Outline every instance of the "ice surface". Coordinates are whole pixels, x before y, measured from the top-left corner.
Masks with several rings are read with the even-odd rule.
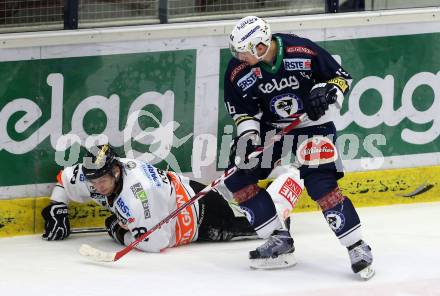
[[[167,250],[159,254],[150,254],[134,251],[114,263],[93,263],[79,255],[78,250],[83,242],[108,251],[115,251],[121,248],[105,234],[73,235],[66,241],[54,242],[43,241],[38,235],[0,239],[0,295],[65,296],[120,295],[171,295],[175,296],[218,295],[226,296],[237,295],[274,295],[278,296],[329,295],[356,295],[397,295],[401,296],[416,295],[440,295],[440,203],[417,204],[364,208],[358,209],[363,225],[364,238],[373,248],[376,276],[365,283],[351,272],[347,251],[339,243],[327,226],[321,212],[293,214],[297,266],[282,270],[250,270],[247,259],[248,251],[258,246],[262,241],[218,243],[199,243]]]

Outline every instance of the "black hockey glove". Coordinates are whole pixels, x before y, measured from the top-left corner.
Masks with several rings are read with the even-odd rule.
[[[68,237],[70,233],[70,224],[68,216],[68,209],[66,204],[59,202],[52,202],[51,204],[43,209],[41,213],[45,221],[44,228],[45,226],[45,231],[41,238],[49,241],[56,240],[62,240]]]
[[[234,138],[231,148],[230,153],[229,160],[230,164],[235,165],[239,168],[246,171],[250,172],[254,168],[258,166],[251,164],[256,162],[255,160],[250,163],[248,162],[249,158],[249,155],[257,149],[259,140],[259,136],[256,133],[250,132]]]
[[[121,227],[115,214],[112,214],[112,215],[106,218],[105,223],[106,228],[108,233],[114,240],[123,245],[124,245],[124,236],[128,231],[128,230]]]
[[[337,99],[337,87],[334,85],[326,83],[318,83],[311,89],[309,98],[304,103],[306,112],[310,120],[315,121],[325,114],[329,107],[329,105],[335,103]]]

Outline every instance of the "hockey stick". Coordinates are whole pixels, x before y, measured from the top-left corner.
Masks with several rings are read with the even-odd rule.
[[[70,234],[77,234],[98,233],[102,233],[107,232],[106,228],[97,227],[94,227],[90,228],[74,228],[70,230]]]
[[[95,261],[106,262],[115,262],[132,250],[141,242],[147,238],[152,233],[174,218],[182,211],[186,208],[191,205],[204,196],[213,189],[222,181],[228,178],[238,170],[238,166],[233,166],[227,170],[218,178],[211,182],[211,184],[206,187],[191,198],[181,206],[172,212],[157,224],[120,251],[114,252],[106,252],[92,247],[86,244],[81,245],[79,252],[81,255],[89,258]],[[271,147],[285,135],[287,134],[299,124],[307,119],[307,115],[303,114],[264,143],[266,144],[262,147],[259,147],[249,155],[249,159],[256,157]]]

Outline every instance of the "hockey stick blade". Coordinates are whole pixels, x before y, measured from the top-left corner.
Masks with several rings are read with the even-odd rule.
[[[433,188],[435,186],[431,184],[428,184],[428,182],[425,182],[414,190],[409,193],[403,194],[396,194],[396,196],[406,197],[410,198],[414,198],[415,196],[423,193]]]
[[[111,262],[115,261],[116,253],[117,252],[107,252],[94,248],[89,245],[85,244],[84,244],[80,246],[79,253],[83,256],[92,259],[93,261],[102,262]]]
[[[191,205],[204,196],[213,189],[217,187],[220,182],[226,179],[238,170],[237,166],[233,166],[227,170],[218,178],[213,181],[207,186],[179,207],[172,212],[152,228],[121,250],[115,253],[102,251],[87,245],[82,245],[80,249],[80,254],[95,261],[104,262],[115,262],[132,250],[141,242],[145,240],[151,233],[160,228],[171,220],[178,216],[178,214],[186,208]],[[276,141],[278,141],[296,127],[300,123],[308,119],[306,114],[302,114],[298,118],[272,137],[269,141],[266,141],[264,147],[258,147],[255,151],[251,153],[252,157],[256,157],[274,145]]]

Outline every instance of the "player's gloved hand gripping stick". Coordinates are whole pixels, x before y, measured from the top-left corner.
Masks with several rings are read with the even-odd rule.
[[[86,244],[81,245],[79,251],[81,255],[89,258],[95,261],[108,262],[115,262],[132,250],[141,242],[147,238],[152,233],[174,218],[182,211],[186,208],[191,205],[204,196],[218,185],[221,181],[226,179],[238,170],[238,166],[234,166],[227,170],[218,178],[211,182],[211,184],[206,187],[195,195],[180,207],[176,209],[157,224],[126,247],[116,252],[106,252],[92,247]],[[287,134],[299,124],[307,119],[307,115],[303,114],[290,124],[284,128],[267,141],[265,141],[265,146],[259,147],[253,152],[249,154],[249,159],[257,157],[266,150],[273,146],[275,142],[279,141],[283,136]]]

